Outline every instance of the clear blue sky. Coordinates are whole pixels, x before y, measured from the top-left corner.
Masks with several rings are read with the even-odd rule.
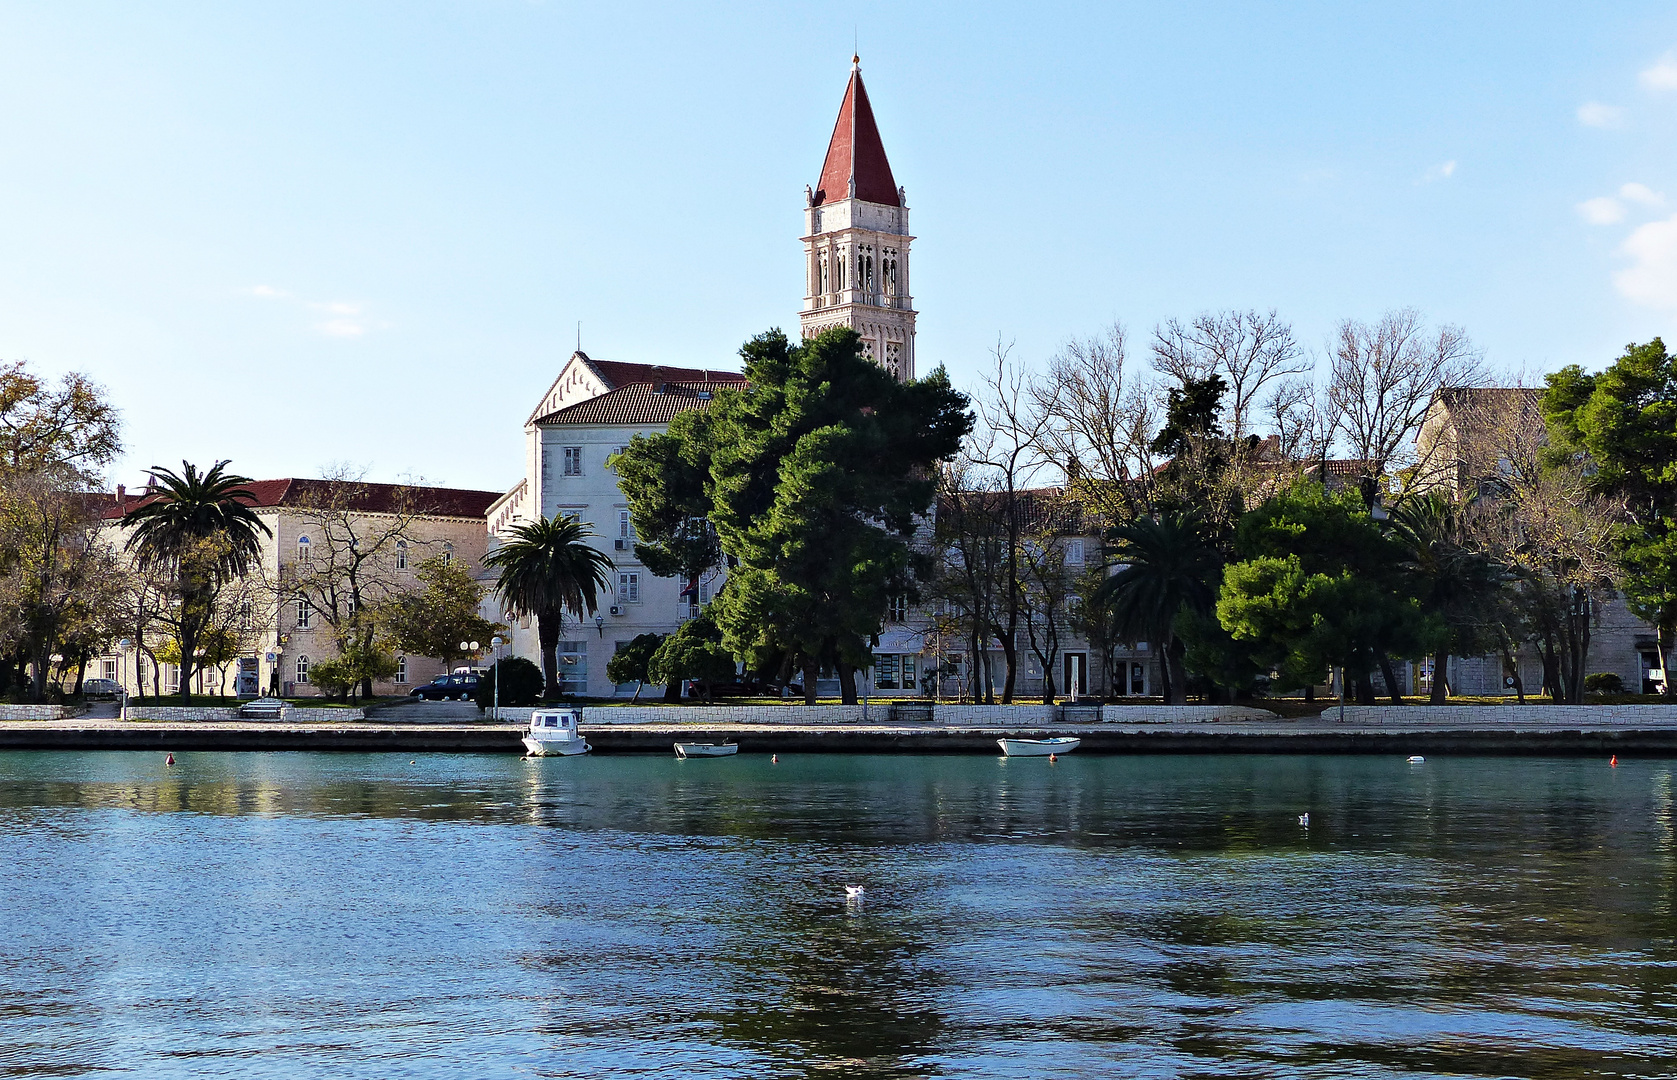
[[[1407,305],[1467,328],[1493,364],[1537,370],[1608,362],[1626,342],[1670,332],[1677,293],[1677,8],[1665,3],[900,5],[743,5],[574,4],[484,0],[366,3],[0,2],[0,357],[98,377],[125,411],[130,450],[115,478],[137,483],[146,464],[226,458],[254,476],[311,475],[335,460],[461,486],[506,487],[521,475],[522,421],[582,329],[584,348],[601,359],[723,366],[753,332],[797,325],[802,188],[815,180],[844,85],[854,31],[891,164],[912,205],[920,360],[969,383],[999,333],[1032,360],[1120,318],[1141,341],[1159,319],[1227,306],[1277,307],[1317,349],[1338,320]]]

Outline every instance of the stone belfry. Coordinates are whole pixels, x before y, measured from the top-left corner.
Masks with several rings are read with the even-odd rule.
[[[799,322],[805,339],[833,326],[852,326],[861,336],[865,352],[902,381],[915,377],[915,312],[910,291],[908,211],[904,190],[895,184],[860,72],[859,57],[854,57],[850,76],[817,187],[806,190],[806,295]]]

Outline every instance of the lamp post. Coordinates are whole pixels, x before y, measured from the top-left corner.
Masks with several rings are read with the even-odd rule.
[[[490,644],[495,656],[495,663],[492,668],[493,685],[492,690],[493,694],[492,717],[495,722],[500,722],[498,701],[499,697],[499,673],[500,649],[504,642],[499,635],[492,637]]]
[[[127,652],[133,643],[130,639],[125,638],[118,640],[119,658],[118,684],[119,688],[119,719],[126,719],[126,700],[127,696],[125,674]]]
[[[596,613],[594,619],[599,636],[603,641],[603,628],[605,620],[603,615]]]

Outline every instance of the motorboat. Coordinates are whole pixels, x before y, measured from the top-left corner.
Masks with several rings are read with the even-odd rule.
[[[678,742],[674,744],[675,755],[682,759],[704,757],[716,757],[731,756],[737,754],[739,748],[737,744],[729,743],[720,744],[710,743],[682,743]]]
[[[521,740],[531,756],[572,756],[588,753],[592,748],[578,732],[581,710],[576,708],[535,710],[531,716],[529,730]]]
[[[1069,753],[1079,747],[1081,740],[1075,737],[1055,737],[1046,739],[1016,739],[1002,738],[997,740],[1005,756],[1046,756]]]

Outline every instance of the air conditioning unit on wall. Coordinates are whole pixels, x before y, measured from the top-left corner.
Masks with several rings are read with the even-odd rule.
[[[627,551],[631,549],[631,541],[627,538],[620,538],[615,539],[615,549],[619,551]]]
[[[624,611],[622,607],[618,605],[612,605],[609,610],[611,615],[616,616],[620,616],[624,614]]]

